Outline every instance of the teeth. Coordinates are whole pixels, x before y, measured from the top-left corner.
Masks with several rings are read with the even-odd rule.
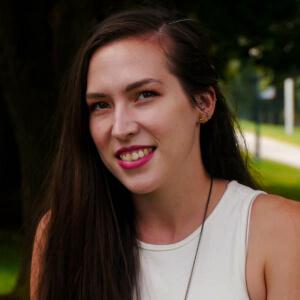
[[[138,153],[138,156],[142,158],[143,157],[146,155],[144,153],[141,149]]]
[[[139,156],[138,152],[132,152],[131,156],[132,160],[136,160],[140,157]]]
[[[131,159],[131,155],[129,153],[125,155],[124,154],[123,160],[128,161],[132,160]]]
[[[142,158],[147,155],[153,151],[152,148],[144,148],[146,149],[130,152],[132,153],[127,153],[123,154],[120,156],[121,160],[126,161],[134,161],[140,159],[138,158]]]

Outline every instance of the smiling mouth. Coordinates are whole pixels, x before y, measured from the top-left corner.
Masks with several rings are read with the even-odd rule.
[[[122,161],[130,162],[135,161],[136,161],[147,156],[151,153],[155,151],[156,148],[154,147],[149,147],[145,148],[132,151],[125,152],[120,155],[119,156],[118,158]]]

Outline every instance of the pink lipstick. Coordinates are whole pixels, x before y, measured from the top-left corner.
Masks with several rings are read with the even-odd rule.
[[[118,164],[124,169],[132,169],[140,167],[147,163],[153,157],[155,148],[153,147],[146,146],[142,146],[138,145],[140,146],[134,146],[123,148],[117,151],[115,155],[118,160]],[[143,157],[139,157],[138,159],[130,161],[120,159],[121,154],[128,153],[135,151],[146,149],[150,149],[148,148],[152,148],[152,151],[151,151]]]

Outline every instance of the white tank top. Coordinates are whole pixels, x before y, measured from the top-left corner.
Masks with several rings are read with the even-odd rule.
[[[231,180],[221,199],[207,219],[204,228],[189,292],[188,300],[249,300],[246,284],[245,268],[250,214],[253,201],[261,191],[257,191]],[[195,253],[201,226],[183,240],[172,244],[162,245],[149,244],[139,241],[141,261],[140,290],[142,300],[184,300],[187,285]]]

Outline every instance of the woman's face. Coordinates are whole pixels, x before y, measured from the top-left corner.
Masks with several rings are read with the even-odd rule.
[[[197,121],[199,117],[199,109],[193,108],[177,78],[167,69],[167,61],[161,48],[154,42],[138,38],[127,38],[107,45],[97,50],[92,57],[89,66],[87,82],[87,101],[90,112],[90,130],[92,138],[105,165],[120,182],[133,193],[138,194],[154,192],[170,184],[175,184],[181,177],[186,175],[186,170],[199,161],[200,154],[199,147],[199,126]]]

